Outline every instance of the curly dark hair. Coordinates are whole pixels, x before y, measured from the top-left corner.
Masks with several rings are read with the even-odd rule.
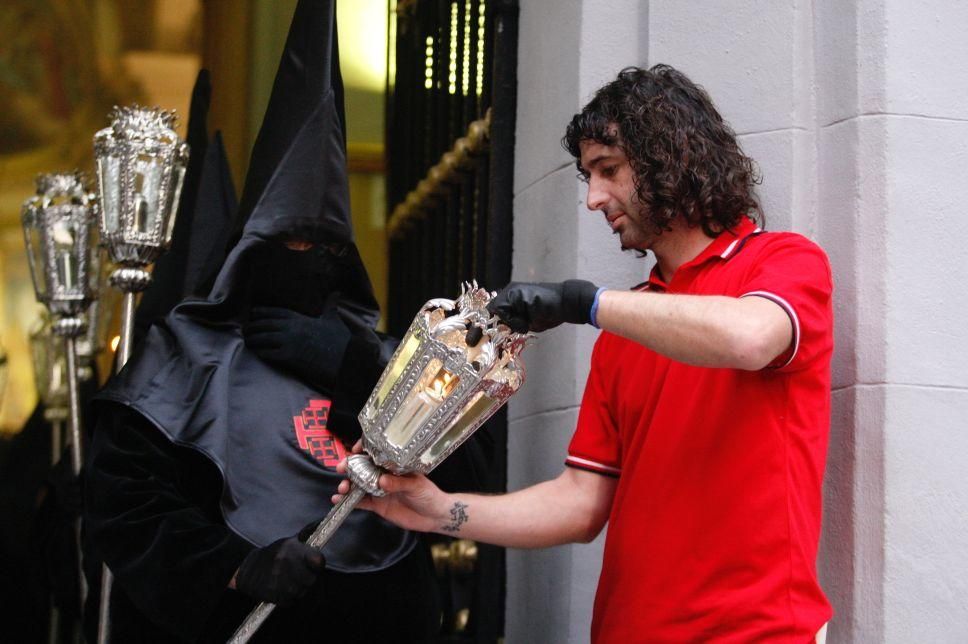
[[[675,216],[682,215],[690,226],[700,225],[707,236],[713,237],[723,230],[732,229],[744,214],[762,223],[763,218],[754,188],[761,180],[755,162],[741,151],[734,132],[717,111],[706,91],[671,66],[659,64],[648,70],[632,67],[624,68],[615,80],[602,87],[580,113],[574,116],[562,140],[563,147],[574,156],[580,175],[587,180],[588,172],[581,165],[580,142],[588,140],[622,147],[632,166],[637,200],[644,205],[647,218],[659,233],[668,229]]]

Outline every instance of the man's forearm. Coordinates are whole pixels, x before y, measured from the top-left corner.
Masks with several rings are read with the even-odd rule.
[[[601,328],[630,339],[674,360],[696,366],[736,368],[754,370],[763,368],[789,347],[792,339],[792,325],[786,313],[772,301],[757,297],[742,298],[617,291],[608,290],[600,295],[596,321]]]
[[[503,546],[519,548],[539,548],[573,542],[587,542],[594,538],[604,526],[610,509],[615,480],[595,474],[567,469],[559,478],[509,494],[493,496],[459,493],[446,495],[439,506],[433,531],[443,535],[460,537]]]

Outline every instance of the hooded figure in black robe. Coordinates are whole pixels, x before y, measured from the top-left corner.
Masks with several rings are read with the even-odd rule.
[[[255,145],[239,214],[245,223],[206,300],[186,300],[150,330],[120,374],[98,395],[98,424],[89,452],[85,491],[85,530],[92,552],[106,562],[116,577],[111,609],[113,641],[224,641],[259,599],[283,604],[259,630],[258,641],[406,642],[431,640],[439,625],[437,591],[428,554],[415,537],[368,512],[353,512],[320,555],[294,537],[326,514],[340,477],[334,469],[361,432],[355,418],[385,365],[387,350],[373,329],[378,313],[367,276],[353,241],[349,213],[342,100],[332,3],[299,1],[263,126]],[[474,471],[461,471],[466,481],[476,479]]]

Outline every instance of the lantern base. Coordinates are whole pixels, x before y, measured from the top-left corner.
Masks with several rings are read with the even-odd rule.
[[[82,318],[70,316],[68,317],[62,317],[53,322],[51,328],[54,334],[60,336],[68,338],[75,338],[83,333],[86,329],[86,323]]]
[[[141,268],[131,267],[123,267],[114,271],[109,278],[111,284],[123,291],[127,293],[138,292],[145,290],[151,282],[151,274],[147,271]]]
[[[379,487],[379,476],[385,472],[374,463],[370,456],[365,454],[356,454],[351,456],[347,460],[347,475],[353,485],[363,490],[368,494],[375,496],[384,496],[385,492]]]

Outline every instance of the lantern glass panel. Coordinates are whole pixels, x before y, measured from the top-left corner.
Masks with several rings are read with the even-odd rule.
[[[58,219],[51,224],[50,232],[54,252],[56,275],[56,284],[66,290],[75,290],[78,286],[78,276],[79,264],[76,249],[76,243],[78,235],[78,223],[68,219]]]
[[[376,403],[374,407],[374,412],[382,407],[389,393],[393,386],[399,379],[407,365],[413,357],[421,344],[421,338],[415,333],[408,337],[393,363],[377,394]]]
[[[132,202],[134,206],[134,230],[139,233],[150,234],[159,228],[159,193],[164,171],[164,167],[155,156],[144,154],[139,154],[134,162]]]
[[[176,164],[173,169],[171,189],[168,190],[168,202],[165,210],[168,214],[167,226],[165,231],[164,242],[166,245],[171,243],[174,228],[176,221],[177,208],[180,201],[181,192],[186,169],[184,165]]]
[[[418,430],[426,424],[459,382],[459,377],[445,369],[441,360],[434,358],[425,368],[416,386],[410,391],[384,432],[388,442],[399,448],[406,446]]]
[[[426,464],[433,464],[453,443],[462,441],[470,429],[476,425],[476,421],[491,411],[491,409],[500,402],[478,391],[464,407],[451,426],[434,444],[421,455],[421,461]]]
[[[117,232],[120,226],[119,194],[121,189],[120,182],[120,158],[115,156],[104,156],[97,159],[101,202],[102,218],[102,228],[109,233]]]
[[[63,351],[58,351],[53,354],[53,359],[50,364],[48,373],[49,375],[48,390],[46,394],[46,401],[52,406],[59,406],[64,404],[68,398],[68,385],[66,357]]]
[[[34,284],[38,300],[43,301],[47,298],[47,266],[43,252],[44,246],[44,237],[42,229],[36,226],[32,225],[27,229],[28,241],[28,251],[31,255],[31,267],[33,272]]]

